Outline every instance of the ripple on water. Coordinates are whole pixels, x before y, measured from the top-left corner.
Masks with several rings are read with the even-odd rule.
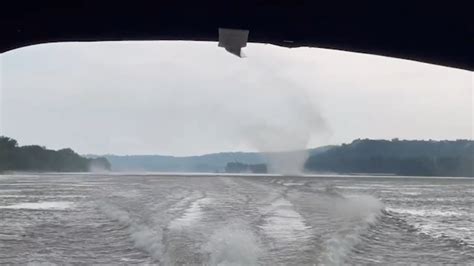
[[[209,198],[202,198],[192,202],[190,206],[186,209],[183,215],[170,222],[169,227],[171,229],[181,229],[185,227],[189,227],[190,226],[199,220],[200,220],[203,214],[202,209],[202,207],[208,204],[213,201]]]
[[[260,241],[252,231],[241,223],[229,223],[229,224],[221,228],[216,229],[211,236],[208,242],[204,246],[204,252],[209,253],[209,265],[258,265],[258,260],[262,253]]]
[[[312,229],[305,223],[304,218],[296,211],[295,211],[291,202],[283,198],[279,198],[272,203],[265,211],[267,213],[264,224],[260,226],[268,236],[276,238],[282,241],[293,241],[296,239],[305,239],[312,236],[305,231]]]
[[[73,202],[59,201],[50,201],[48,202],[32,202],[20,203],[4,206],[0,206],[0,209],[18,209],[37,210],[64,210],[72,208],[74,204]]]

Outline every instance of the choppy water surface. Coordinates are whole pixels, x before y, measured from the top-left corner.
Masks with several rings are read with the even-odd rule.
[[[474,179],[345,177],[208,176],[98,175],[72,175],[26,175],[0,176],[0,263],[74,263],[125,264],[140,263],[170,265],[176,264],[237,265],[311,264],[376,263],[453,263],[474,264]]]

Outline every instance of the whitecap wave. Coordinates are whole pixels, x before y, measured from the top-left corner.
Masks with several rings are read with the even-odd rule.
[[[371,196],[365,195],[352,195],[345,198],[336,199],[333,203],[334,205],[332,209],[334,215],[341,223],[341,228],[330,238],[324,242],[324,249],[320,257],[320,264],[327,265],[340,265],[345,264],[345,259],[355,245],[361,241],[360,235],[366,231],[371,224],[375,223],[383,208],[383,204],[377,199]]]
[[[261,227],[267,235],[280,241],[293,241],[297,240],[300,241],[308,238],[312,235],[306,232],[312,228],[306,224],[305,220],[294,208],[293,204],[285,198],[279,198],[262,211],[265,213],[265,223],[259,227]]]
[[[474,246],[474,229],[472,228],[471,215],[468,211],[458,210],[429,209],[399,208],[386,208],[386,210],[403,217],[406,222],[415,228],[420,233],[436,238],[448,238],[466,243],[471,246]],[[457,226],[453,227],[451,223],[453,219],[457,220]]]
[[[246,227],[238,224],[231,224],[222,228],[215,230],[209,240],[203,248],[205,252],[209,254],[209,265],[258,265],[258,260],[261,255],[262,251],[260,247],[260,242],[256,236]]]
[[[18,209],[39,210],[64,210],[72,208],[74,204],[73,202],[57,201],[53,201],[49,202],[37,202],[19,203],[11,205],[4,206],[0,206],[0,209]]]
[[[213,201],[209,198],[202,198],[197,200],[196,200],[190,204],[190,205],[185,211],[183,215],[171,221],[168,227],[170,229],[182,229],[190,226],[196,222],[200,220],[203,214],[202,208],[205,204],[206,205]]]
[[[149,253],[152,258],[159,261],[163,251],[162,236],[162,232],[161,228],[151,228],[148,226],[137,221],[131,217],[127,211],[123,210],[116,206],[109,204],[104,203],[104,204],[99,205],[101,210],[111,219],[117,221],[122,225],[126,226],[131,239],[132,239],[136,248],[143,250]]]
[[[461,216],[465,214],[464,212],[448,210],[432,209],[420,209],[400,208],[386,208],[387,211],[394,212],[401,214],[405,214],[417,216],[441,216],[446,217],[457,216]]]

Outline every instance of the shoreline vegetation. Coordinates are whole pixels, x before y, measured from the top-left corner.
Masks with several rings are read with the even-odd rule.
[[[51,150],[41,146],[36,145],[20,146],[16,140],[8,137],[0,136],[0,173],[15,172],[82,172],[105,171],[110,171],[111,167],[110,163],[105,157],[88,158],[81,156],[69,148],[57,150]]]
[[[326,173],[348,175],[422,176],[474,177],[474,140],[444,140],[440,141],[428,140],[401,140],[397,139],[387,140],[357,139],[348,144],[327,146],[301,151],[309,154],[304,166],[303,174],[311,174]],[[255,173],[260,174],[267,173],[271,162],[266,159],[264,153],[248,152],[231,152],[182,157],[155,155],[108,155],[100,156],[92,155],[80,156],[71,149],[51,150],[36,145],[28,146],[19,146],[15,139],[0,136],[0,173],[13,172],[90,172],[103,171],[130,172],[136,171],[149,172],[213,173]],[[282,159],[291,160],[295,152],[282,152],[277,155]]]
[[[312,174],[373,175],[400,176],[439,176],[462,177],[474,177],[474,140],[444,140],[440,141],[428,140],[401,140],[397,139],[387,140],[357,139],[348,144],[325,146],[313,149],[293,152],[266,153],[246,152],[229,152],[180,157],[159,155],[104,155],[111,162],[113,171],[124,172],[130,171],[196,173],[266,173],[272,163],[268,158],[277,157],[278,161],[283,163],[287,160],[291,160],[295,153],[303,152],[309,154],[301,174]]]
[[[464,177],[474,177],[474,141],[470,140],[441,141],[427,140],[400,140],[398,139],[384,140],[358,139],[349,144],[344,144],[334,147],[328,151],[310,156],[305,165],[305,170],[311,172],[324,171],[344,174],[353,173],[365,173],[369,174],[382,173],[400,176],[441,176]]]
[[[248,164],[237,162],[230,162],[228,163],[227,163],[224,171],[227,173],[260,173],[258,174],[266,173],[268,172],[267,165],[262,163],[263,164]]]

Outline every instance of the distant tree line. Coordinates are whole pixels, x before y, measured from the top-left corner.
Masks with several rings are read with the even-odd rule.
[[[266,164],[246,164],[238,162],[228,162],[225,168],[225,172],[228,173],[267,173],[267,168]]]
[[[42,171],[65,172],[85,172],[94,169],[110,170],[111,166],[107,159],[102,157],[94,158],[86,158],[79,155],[71,149],[51,150],[36,145],[24,146],[19,146],[16,140],[4,136],[0,136],[0,171]]]
[[[305,167],[308,171],[316,171],[344,173],[387,173],[399,175],[430,176],[464,176],[473,177],[474,173],[473,169],[474,165],[474,141],[470,140],[442,141],[430,141],[404,140],[394,139],[390,141],[384,140],[356,139],[351,143],[335,147],[325,152],[311,156],[306,162]]]

